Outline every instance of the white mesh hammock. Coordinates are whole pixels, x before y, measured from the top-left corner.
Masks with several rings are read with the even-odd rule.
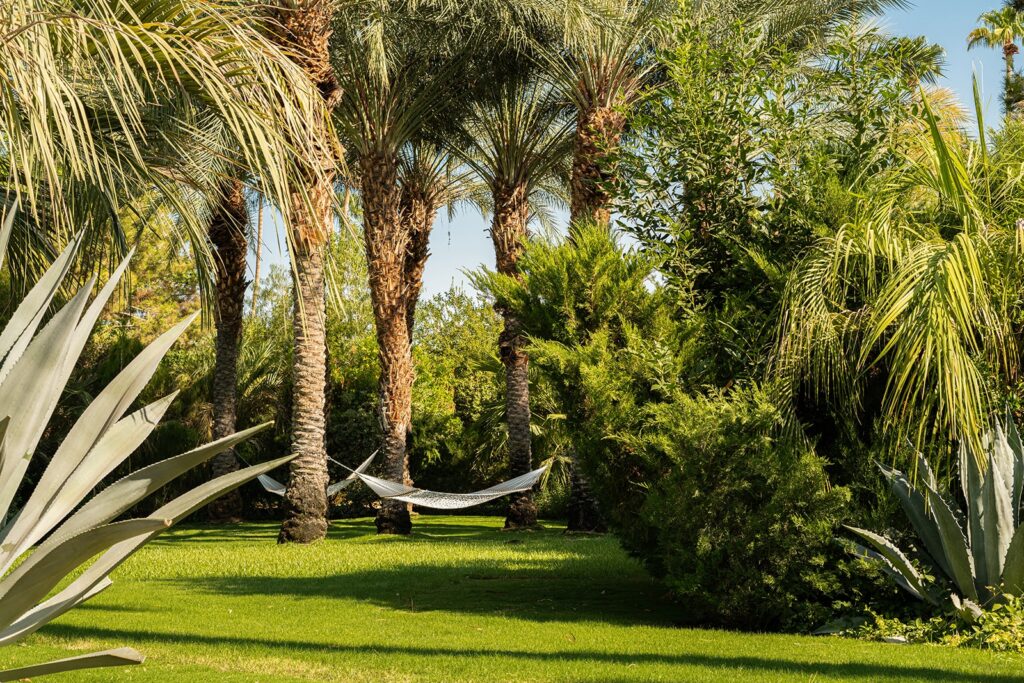
[[[330,497],[349,486],[356,481],[360,473],[364,472],[369,467],[376,455],[377,451],[375,451],[362,463],[345,478],[327,486],[327,496]],[[265,490],[270,493],[280,496],[285,496],[287,488],[284,484],[265,474],[259,476],[258,480]],[[336,462],[332,457],[332,461]]]
[[[469,493],[454,493],[436,492],[407,486],[403,484],[382,479],[367,475],[358,470],[352,474],[357,477],[382,498],[410,503],[422,507],[447,510],[465,508],[482,504],[506,495],[529,490],[537,483],[547,468],[543,467],[480,491]]]

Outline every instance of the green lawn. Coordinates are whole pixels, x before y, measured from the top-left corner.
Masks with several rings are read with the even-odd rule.
[[[329,540],[309,547],[275,545],[275,525],[180,529],[153,544],[117,572],[113,588],[18,645],[0,652],[7,665],[130,644],[149,656],[144,666],[69,675],[58,680],[183,682],[294,681],[774,681],[1022,681],[1024,658],[935,647],[872,644],[834,638],[747,634],[676,628],[672,621],[681,607],[670,605],[661,588],[619,550],[613,537],[565,537],[557,530],[511,534],[499,532],[500,519],[480,517],[419,517],[411,538],[376,538],[370,519],[334,523]]]

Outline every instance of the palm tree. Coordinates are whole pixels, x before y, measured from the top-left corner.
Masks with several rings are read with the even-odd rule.
[[[560,99],[549,85],[531,79],[526,82],[500,84],[488,100],[474,106],[466,124],[464,141],[460,147],[462,159],[491,190],[493,217],[490,232],[494,246],[498,273],[512,277],[519,277],[517,262],[527,240],[531,196],[544,190],[551,176],[566,175],[568,154],[572,147],[571,124]],[[513,475],[526,474],[532,467],[531,422],[526,341],[517,316],[499,301],[497,306],[504,319],[504,328],[499,339],[499,351],[506,375],[506,409],[510,470]],[[527,528],[536,524],[537,512],[530,492],[513,496],[506,518],[505,528]]]
[[[576,110],[576,120],[570,188],[570,240],[583,225],[593,223],[609,227],[612,206],[609,185],[613,182],[612,161],[625,127],[629,108],[640,99],[657,66],[652,54],[658,25],[655,19],[675,5],[658,2],[626,2],[614,15],[573,41],[570,48],[547,60],[550,72]],[[576,464],[578,454],[574,449],[571,454],[568,530],[587,532],[603,530],[603,523],[585,478]]]
[[[863,191],[854,216],[835,235],[821,240],[790,276],[785,296],[775,371],[792,398],[802,393],[841,397],[844,409],[860,407],[867,378],[875,374],[885,380],[879,407],[888,446],[901,450],[909,438],[918,449],[935,436],[940,448],[949,449],[955,441],[967,441],[984,453],[981,441],[992,416],[1000,411],[996,387],[1013,385],[1019,368],[1017,321],[1019,312],[1021,230],[1020,177],[1013,169],[1018,164],[1016,152],[994,154],[988,149],[983,119],[979,115],[977,140],[965,136],[958,127],[944,125],[928,106],[919,145],[908,153],[907,163],[875,181]]]
[[[216,351],[212,385],[213,439],[219,439],[235,432],[238,371],[238,356],[242,330],[244,299],[247,286],[246,273],[248,210],[242,182],[238,180],[229,180],[222,183],[223,194],[210,219],[209,238],[215,252],[215,299]],[[208,515],[212,521],[223,523],[239,522],[242,515],[242,498],[236,490],[213,502],[208,508]],[[212,476],[221,476],[239,469],[239,464],[231,448],[216,455],[210,462]]]
[[[472,182],[469,174],[458,166],[457,161],[445,146],[424,140],[418,140],[404,146],[399,156],[398,178],[400,189],[400,213],[409,237],[406,253],[404,271],[407,329],[411,340],[413,336],[416,308],[423,282],[423,274],[429,253],[429,239],[438,210],[446,206],[452,211],[458,203],[465,202],[479,204],[483,198],[479,195],[483,188]]]
[[[207,242],[208,198],[218,196],[221,181],[243,168],[266,173],[266,190],[276,203],[291,204],[286,179],[297,174],[296,160],[310,151],[308,131],[323,114],[304,75],[263,35],[244,7],[191,0],[88,0],[76,3],[74,13],[57,0],[12,0],[0,14],[0,174],[4,204],[20,198],[27,211],[22,212],[12,242],[19,277],[32,274],[24,268],[47,260],[18,250],[22,244],[56,251],[83,225],[89,226],[82,256],[126,251],[132,239],[122,232],[121,214],[135,210],[139,197],[171,206],[202,267],[201,287],[208,292],[213,265]]]
[[[968,36],[968,50],[978,45],[1001,48],[1004,61],[1004,111],[1008,114],[1012,113],[1016,105],[1024,96],[1015,85],[1017,77],[1014,68],[1014,57],[1019,51],[1016,41],[1024,36],[1024,21],[1019,10],[1007,5],[1003,9],[986,12],[979,17],[980,26],[972,30]]]
[[[98,255],[126,250],[133,238],[123,233],[122,213],[166,205],[172,210],[198,264],[202,292],[214,291],[219,335],[215,433],[231,433],[234,421],[234,366],[241,295],[245,288],[242,188],[236,178],[259,174],[263,191],[281,207],[307,203],[306,198],[292,193],[289,179],[311,175],[296,163],[315,149],[311,133],[325,116],[306,76],[263,33],[263,25],[244,4],[225,5],[189,0],[92,0],[76,3],[72,14],[63,3],[50,0],[17,0],[6,5],[0,21],[0,162],[5,202],[20,196],[29,207],[14,242],[22,279],[31,275],[32,251],[56,249],[83,225],[89,226],[82,254],[92,269]],[[236,467],[233,457],[223,454],[213,468],[220,473]],[[239,500],[235,495],[227,507],[233,517]]]
[[[382,454],[387,477],[410,484],[407,443],[410,434],[414,373],[411,348],[412,327],[433,217],[451,188],[445,176],[448,163],[438,144],[456,127],[469,102],[482,87],[524,67],[520,47],[528,36],[550,26],[551,17],[567,10],[548,0],[534,0],[516,4],[458,0],[383,0],[349,5],[339,15],[332,41],[335,68],[346,86],[334,120],[347,147],[363,207],[363,229],[378,345],[380,372],[378,413],[382,430]],[[412,529],[407,505],[384,501],[376,518],[378,533],[403,534]]]
[[[292,450],[297,456],[291,463],[286,498],[286,516],[279,535],[279,542],[312,542],[325,537],[327,529],[327,504],[326,489],[328,478],[325,443],[326,359],[324,249],[333,226],[337,147],[328,122],[325,118],[314,132],[312,150],[304,160],[304,182],[292,184],[292,196],[306,198],[304,203],[294,203],[284,217],[291,227],[289,238],[296,300],[293,321],[295,345],[294,353],[292,403]],[[273,20],[274,36],[314,85],[326,110],[333,111],[342,94],[330,60],[328,45],[333,17],[333,4],[327,0],[280,0],[268,10]]]
[[[608,225],[610,218],[610,200],[607,184],[612,180],[610,158],[614,155],[625,127],[628,110],[640,98],[657,65],[651,52],[658,28],[657,18],[669,9],[667,2],[625,2],[617,13],[574,38],[568,48],[545,60],[550,72],[576,110],[576,124],[570,185],[570,225],[588,221]]]

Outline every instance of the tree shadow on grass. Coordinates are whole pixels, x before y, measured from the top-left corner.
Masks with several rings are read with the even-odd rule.
[[[240,576],[206,577],[200,581],[168,579],[186,590],[233,596],[285,597],[314,600],[350,599],[401,612],[440,611],[503,616],[539,621],[592,621],[630,625],[677,626],[678,608],[665,598],[665,589],[639,570],[626,575],[584,556],[573,556],[555,559],[540,559],[528,556],[501,566],[486,560],[463,561],[447,564],[423,562],[380,567],[324,576]]]
[[[790,674],[803,679],[823,677],[830,679],[906,680],[911,679],[933,681],[970,680],[979,683],[1020,683],[1019,674],[979,673],[964,674],[961,670],[941,667],[857,662],[811,662],[768,656],[736,656],[699,653],[627,653],[574,649],[539,652],[508,649],[411,647],[380,644],[354,646],[343,644],[294,640],[275,640],[243,637],[166,633],[150,631],[138,631],[53,624],[47,627],[47,633],[66,638],[97,638],[120,641],[129,640],[136,644],[149,642],[189,646],[193,645],[236,647],[240,649],[349,656],[369,656],[390,655],[423,658],[471,658],[509,660],[507,667],[510,671],[523,664],[550,662],[570,662],[604,664],[612,666],[662,665],[718,669],[715,680],[732,680],[741,673]],[[608,682],[636,680],[641,676],[616,677],[609,671]],[[679,670],[680,679],[690,678],[685,670]]]
[[[418,542],[442,539],[474,539],[491,541],[497,538],[512,538],[518,535],[560,537],[564,528],[556,524],[548,524],[547,528],[536,531],[511,533],[501,532],[500,524],[493,526],[473,522],[450,516],[434,516],[422,515],[414,518],[413,535],[405,537],[379,537],[385,541],[389,540],[411,542]],[[174,531],[150,543],[154,546],[164,546],[182,542],[195,543],[254,542],[276,543],[280,525],[275,522],[259,522],[236,525],[217,525],[189,524],[178,527]],[[333,520],[329,528],[327,540],[341,541],[364,537],[375,537],[376,533],[372,518]]]

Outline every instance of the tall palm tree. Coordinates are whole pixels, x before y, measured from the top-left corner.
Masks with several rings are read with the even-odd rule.
[[[612,161],[625,127],[629,109],[640,99],[657,66],[653,53],[654,43],[658,30],[657,18],[676,7],[670,3],[629,1],[617,7],[617,12],[578,37],[566,49],[547,59],[549,70],[577,112],[570,183],[570,240],[583,225],[593,223],[609,227],[612,205],[609,185],[613,182]],[[571,531],[590,532],[603,530],[603,523],[585,478],[576,465],[577,453],[574,449],[571,453],[569,510],[567,529]]]
[[[630,1],[617,8],[617,12],[573,39],[568,47],[545,60],[550,72],[576,110],[576,124],[570,185],[570,224],[592,221],[607,226],[610,219],[610,198],[607,185],[611,179],[610,160],[616,150],[625,127],[628,110],[640,98],[657,65],[653,55],[654,41],[658,31],[658,17],[666,14],[674,4],[659,2],[638,2]]]
[[[1018,92],[1015,87],[1016,75],[1014,68],[1014,57],[1019,51],[1017,41],[1024,36],[1024,20],[1019,10],[1011,6],[1007,6],[999,10],[992,10],[981,15],[978,20],[981,24],[968,34],[968,50],[978,45],[1001,48],[1004,61],[1004,111],[1008,114],[1012,113],[1016,104],[1024,97],[1024,93]]]
[[[28,249],[56,249],[83,225],[89,226],[82,254],[86,268],[96,268],[95,255],[125,250],[133,238],[123,232],[122,214],[159,203],[171,208],[199,266],[201,291],[213,292],[219,339],[215,434],[233,432],[239,298],[245,287],[242,188],[236,178],[258,173],[265,193],[283,208],[307,200],[290,192],[289,179],[309,175],[296,163],[314,149],[312,132],[325,115],[308,79],[264,33],[262,24],[247,5],[177,0],[80,0],[69,13],[67,3],[50,0],[14,0],[0,14],[0,175],[4,202],[20,196],[29,207],[21,222],[31,239],[14,239]],[[35,259],[23,248],[17,258],[22,276],[28,276]],[[233,469],[233,458],[223,455],[214,466],[215,472]],[[236,495],[227,504],[232,517],[240,499]]]
[[[286,516],[279,535],[279,542],[312,542],[325,537],[327,529],[327,505],[326,488],[328,481],[325,440],[326,362],[326,310],[324,268],[324,249],[333,226],[337,147],[328,120],[324,119],[314,132],[312,150],[304,160],[305,180],[290,187],[293,196],[306,199],[301,203],[295,202],[284,217],[291,227],[289,238],[295,288],[293,389],[292,396],[292,450],[297,456],[291,463],[286,498]],[[337,105],[342,93],[331,63],[328,45],[333,17],[333,3],[328,0],[279,0],[268,9],[274,22],[274,36],[315,86],[324,108],[329,112]]]
[[[387,477],[410,484],[407,443],[411,431],[413,373],[411,332],[433,216],[447,191],[443,184],[440,172],[447,162],[435,143],[451,132],[465,112],[465,106],[485,84],[504,78],[503,68],[514,73],[524,62],[518,48],[527,42],[524,37],[551,27],[552,17],[564,15],[566,5],[544,0],[509,3],[499,0],[370,0],[346,6],[339,16],[331,43],[335,66],[345,88],[334,120],[348,149],[363,208],[364,237],[378,345],[380,375],[378,412],[382,431],[382,454]],[[378,533],[407,534],[411,528],[408,505],[384,501],[376,519]]]
[[[519,278],[517,262],[527,239],[531,195],[545,189],[546,183],[553,175],[567,176],[568,155],[572,147],[572,123],[566,113],[561,99],[549,85],[531,79],[526,82],[500,84],[490,98],[474,106],[466,124],[464,140],[459,148],[463,160],[491,190],[493,216],[490,232],[495,251],[497,272]],[[504,327],[499,339],[499,351],[506,375],[506,413],[510,468],[513,475],[525,474],[532,466],[531,418],[526,341],[517,316],[498,302],[497,306],[504,320]],[[530,492],[513,496],[506,518],[505,528],[527,528],[536,524],[537,510]]]
[[[213,439],[219,439],[235,432],[238,373],[238,356],[241,340],[245,292],[247,287],[246,272],[248,210],[243,184],[240,180],[234,179],[222,182],[222,195],[210,219],[209,238],[214,251],[214,260],[216,269],[214,318],[216,327],[215,361],[212,381]],[[242,516],[242,498],[237,490],[220,498],[208,507],[208,515],[212,521],[223,523],[239,522]],[[212,476],[222,476],[240,468],[232,449],[227,449],[210,460]]]
[[[466,170],[458,167],[457,161],[446,147],[426,140],[417,140],[405,146],[399,156],[400,213],[409,237],[406,253],[404,271],[407,329],[411,340],[413,335],[416,309],[423,283],[423,275],[429,252],[429,239],[438,211],[446,205],[451,212],[457,204],[465,202],[479,205],[483,199],[480,195],[483,186],[473,182]]]

